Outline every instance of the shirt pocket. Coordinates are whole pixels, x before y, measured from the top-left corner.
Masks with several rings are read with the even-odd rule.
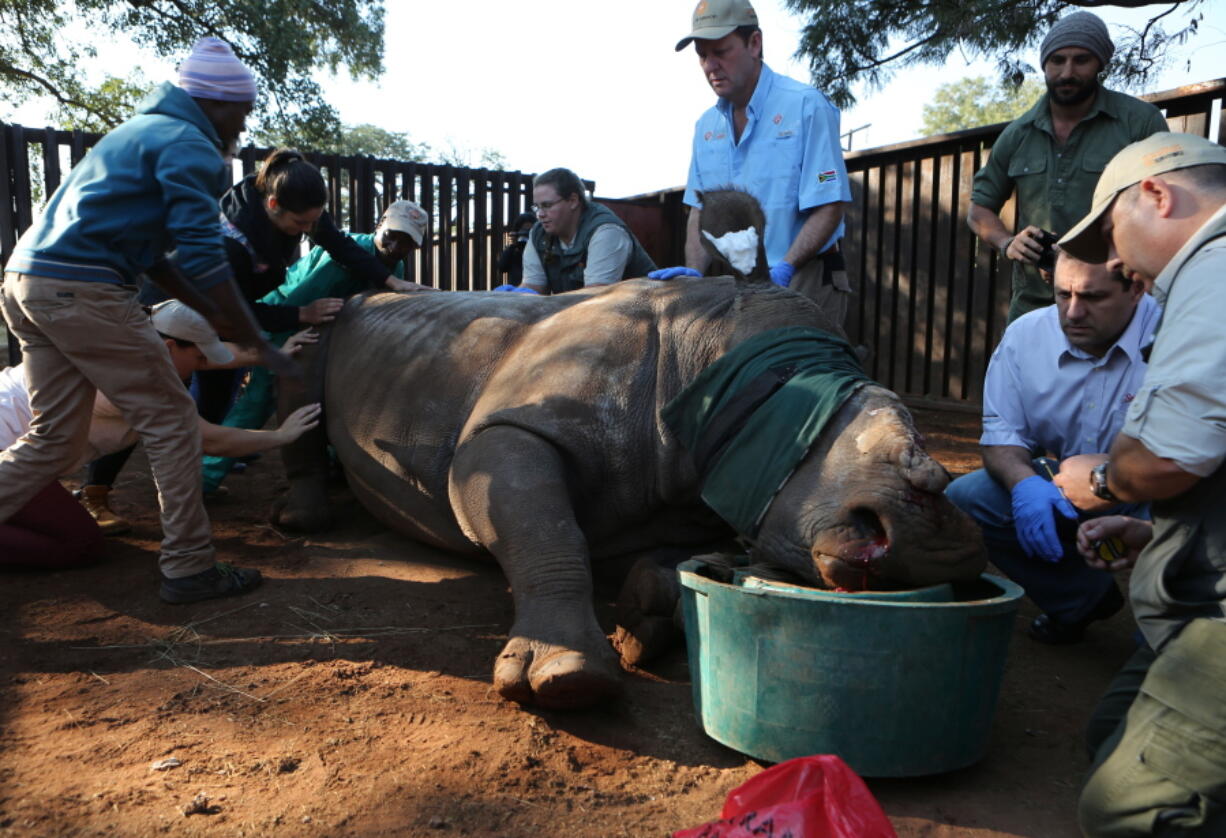
[[[1027,153],[1019,153],[1010,160],[1007,171],[1009,178],[1015,181],[1021,181],[1027,178],[1040,177],[1046,174],[1047,166],[1047,158],[1042,155]]]
[[[1081,163],[1081,169],[1085,172],[1094,176],[1096,181],[1113,155],[1103,155],[1097,152],[1089,152],[1083,156]]]

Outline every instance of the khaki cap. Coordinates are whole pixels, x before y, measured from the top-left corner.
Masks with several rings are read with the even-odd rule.
[[[1184,133],[1158,132],[1145,139],[1127,146],[1117,153],[1106,166],[1096,186],[1090,213],[1060,239],[1059,246],[1084,262],[1104,263],[1108,255],[1107,244],[1101,233],[1101,220],[1119,193],[1148,177],[1188,167],[1211,164],[1226,165],[1226,148],[1201,137]]]
[[[218,335],[203,316],[180,301],[171,299],[153,306],[151,310],[151,322],[156,331],[172,338],[193,343],[211,364],[227,364],[234,360],[233,354],[221,341]]]
[[[680,51],[696,39],[705,40],[717,40],[731,33],[740,26],[758,26],[758,19],[755,11],[747,0],[699,0],[693,14],[693,31],[677,43],[675,50]]]
[[[397,200],[388,206],[380,222],[386,229],[407,233],[419,247],[422,243],[427,229],[428,216],[418,203],[407,200]]]

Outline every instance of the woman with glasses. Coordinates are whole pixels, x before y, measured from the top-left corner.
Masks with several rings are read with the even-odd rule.
[[[537,221],[529,235],[529,245],[524,250],[522,287],[543,294],[555,294],[590,286],[607,285],[626,278],[642,277],[657,267],[624,222],[608,209],[589,200],[578,176],[566,168],[554,168],[534,178],[533,199]]]

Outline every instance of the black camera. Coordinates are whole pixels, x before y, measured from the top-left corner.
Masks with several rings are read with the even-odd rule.
[[[1056,258],[1055,246],[1060,237],[1049,231],[1040,229],[1038,241],[1042,249],[1036,264],[1039,269],[1050,273],[1054,273]]]

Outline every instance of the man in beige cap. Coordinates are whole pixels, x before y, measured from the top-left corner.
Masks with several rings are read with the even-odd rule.
[[[719,101],[699,118],[695,130],[690,171],[683,200],[690,208],[685,249],[686,267],[668,268],[648,274],[654,278],[704,274],[711,259],[702,245],[700,192],[730,186],[742,188],[757,198],[767,218],[764,243],[772,282],[812,297],[840,326],[844,321],[851,290],[838,244],[844,233],[843,216],[851,195],[840,143],[838,110],[814,87],[774,73],[763,61],[763,38],[754,9],[747,0],[701,0],[693,12],[692,31],[675,45],[678,52],[693,42],[704,75]]]
[[[1107,457],[1088,455],[1064,461],[1056,480],[1074,504],[1085,509],[1123,501],[1152,503],[1153,524],[1112,515],[1082,525],[1078,543],[1092,563],[1102,563],[1093,546],[1112,536],[1123,540],[1129,560],[1135,560],[1130,592],[1133,609],[1147,642],[1122,669],[1090,724],[1089,743],[1095,765],[1080,800],[1079,817],[1086,835],[1226,835],[1226,554],[1226,274],[1226,148],[1194,135],[1162,132],[1125,148],[1109,162],[1095,189],[1092,211],[1061,240],[1061,246],[1084,261],[1102,261],[1147,284],[1164,308],[1145,378]]]
[[[987,164],[975,175],[967,221],[974,233],[1003,256],[1002,272],[1011,270],[1013,280],[1008,322],[1029,311],[1053,303],[1050,276],[1042,277],[1036,264],[1044,250],[1041,235],[1044,230],[1060,236],[1089,209],[1087,200],[1105,163],[1124,146],[1168,127],[1157,108],[1133,97],[1103,88],[1099,79],[1115,51],[1106,26],[1094,13],[1079,11],[1067,15],[1051,28],[1040,47],[1040,64],[1048,90],[1030,110],[1009,124],[994,144]],[[1016,236],[1006,226],[998,213],[1015,192],[1017,211]]]

